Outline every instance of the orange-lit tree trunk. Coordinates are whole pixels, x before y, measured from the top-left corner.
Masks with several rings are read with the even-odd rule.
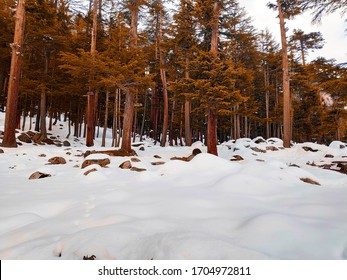
[[[281,35],[282,53],[282,57],[283,79],[283,143],[284,147],[288,148],[290,147],[291,133],[291,121],[290,112],[291,108],[290,95],[290,90],[289,69],[288,64],[287,43],[284,16],[281,4],[281,0],[277,0],[279,15]]]
[[[217,148],[217,109],[213,107],[211,107],[206,110],[208,110],[207,139],[207,152],[216,155],[218,155]],[[211,42],[211,51],[217,61],[218,53],[218,48],[219,26],[219,18],[220,10],[219,3],[217,0],[214,4],[213,13],[212,35]]]
[[[123,127],[122,142],[121,149],[127,151],[125,152],[132,153],[131,144],[131,137],[134,112],[135,89],[129,88],[126,93],[124,113],[123,123]],[[137,47],[138,35],[137,33],[138,23],[139,6],[138,1],[130,1],[131,22],[130,31],[130,49],[134,51]]]
[[[86,142],[86,146],[90,147],[94,145],[95,120],[95,94],[91,85],[89,85],[89,91],[87,97],[87,125]],[[94,0],[93,9],[93,25],[91,35],[91,55],[93,59],[95,58],[96,48],[97,23],[97,22],[98,0]]]
[[[24,0],[18,0],[15,18],[15,24],[14,41],[11,46],[12,50],[11,65],[7,100],[6,111],[4,132],[4,136],[2,144],[3,147],[17,147],[15,135],[16,123],[17,108],[18,100],[18,89],[20,80],[22,48],[23,44],[24,34],[25,10],[25,6]]]
[[[191,105],[189,100],[186,96],[185,98],[184,109],[184,126],[185,140],[186,146],[191,146],[192,144],[192,137],[190,119],[190,114],[191,108],[190,110]],[[188,67],[188,58],[186,58],[186,64],[185,74],[185,78],[188,79],[190,78],[190,75]]]

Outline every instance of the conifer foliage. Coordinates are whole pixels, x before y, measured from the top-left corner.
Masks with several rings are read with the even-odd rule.
[[[2,146],[16,147],[15,129],[39,131],[43,140],[60,118],[68,120],[69,130],[67,137],[85,138],[86,146],[92,146],[102,126],[102,146],[120,147],[126,155],[132,154],[132,143],[147,137],[162,146],[171,145],[191,145],[195,141],[202,141],[207,147],[208,152],[217,155],[217,143],[244,137],[278,137],[284,139],[284,147],[290,147],[290,141],[314,141],[326,143],[335,139],[347,141],[346,106],[346,66],[324,58],[309,61],[309,52],[322,48],[325,40],[319,32],[304,32],[298,27],[293,30],[286,29],[285,22],[292,19],[304,10],[311,9],[317,18],[334,11],[346,11],[345,1],[309,1],[277,0],[267,5],[278,11],[282,36],[281,45],[275,41],[269,30],[258,30],[237,0],[181,0],[173,3],[163,0],[91,0],[86,7],[76,0],[26,0],[24,10],[23,0],[0,1],[0,109],[7,112]],[[106,140],[106,128],[112,129],[112,143]],[[14,8],[19,15],[14,16]]]

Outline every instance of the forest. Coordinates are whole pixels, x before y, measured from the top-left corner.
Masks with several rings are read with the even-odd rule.
[[[112,145],[131,154],[131,144],[137,137],[141,140],[148,137],[161,145],[191,145],[196,141],[201,141],[207,145],[209,153],[217,154],[216,145],[232,139],[262,137],[266,138],[275,137],[284,139],[284,146],[290,147],[290,141],[328,144],[334,140],[347,141],[347,79],[346,64],[322,57],[308,62],[307,52],[324,47],[324,39],[320,32],[306,33],[299,28],[294,30],[291,35],[286,35],[285,21],[290,20],[307,9],[314,10],[316,19],[336,10],[346,12],[346,1],[297,1],[279,0],[268,4],[268,8],[279,11],[279,27],[282,38],[280,45],[269,30],[257,30],[247,12],[236,0],[184,0],[176,1],[152,0],[0,0],[0,109],[7,112],[2,147],[16,147],[15,129],[40,131],[43,141],[54,124],[63,119],[70,125],[66,137],[86,138],[86,146],[94,146],[94,138],[102,134],[102,146],[105,146],[106,127],[113,129]]]

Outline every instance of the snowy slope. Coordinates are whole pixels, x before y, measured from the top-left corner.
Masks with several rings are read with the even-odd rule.
[[[282,142],[277,138],[256,144],[258,139],[241,139],[235,142],[224,143],[218,147],[220,158],[206,153],[206,148],[199,142],[190,147],[164,147],[154,146],[149,139],[143,142],[144,151],[134,147],[141,162],[132,162],[132,166],[148,169],[142,172],[119,169],[119,165],[130,158],[90,154],[89,158],[109,158],[111,162],[106,169],[94,164],[81,170],[81,165],[84,160],[81,156],[87,149],[82,141],[75,141],[70,137],[71,147],[25,144],[16,149],[2,148],[4,153],[0,154],[0,259],[81,259],[85,256],[94,255],[99,259],[347,259],[347,175],[313,166],[347,159],[347,148],[342,147],[347,143],[333,142],[329,147],[310,143],[296,144],[290,149],[267,150],[266,146],[281,148]],[[189,156],[194,148],[199,148],[203,151],[189,162],[169,159],[173,157]],[[52,133],[64,140],[66,128],[64,123],[58,123]],[[47,165],[49,159],[55,156],[64,157],[67,163],[62,165]],[[51,177],[34,180],[27,179],[36,171],[50,173]],[[316,185],[304,182],[302,178],[310,178],[321,185]],[[101,139],[97,139],[94,149],[103,150],[111,148],[100,148]],[[243,157],[242,161],[230,161],[235,155]],[[84,176],[85,171],[93,168],[98,170]],[[0,131],[2,129],[4,114],[0,114]],[[151,165],[151,162],[165,161],[162,165]],[[305,151],[308,146],[317,152]],[[327,153],[334,157],[326,158]],[[160,159],[153,157],[159,155]]]

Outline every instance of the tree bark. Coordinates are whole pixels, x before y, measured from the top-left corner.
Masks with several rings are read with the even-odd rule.
[[[95,92],[94,94],[93,89],[90,84],[89,89],[89,91],[87,97],[87,129],[86,142],[86,146],[91,147],[89,146],[94,146],[95,123],[95,112],[96,114],[95,105]],[[99,0],[94,0],[93,7],[93,25],[91,35],[91,56],[94,61],[96,50],[96,46],[97,24],[98,1]],[[89,74],[92,75],[92,73]]]
[[[280,27],[281,33],[282,55],[283,79],[283,144],[285,148],[290,148],[291,132],[291,121],[290,112],[291,108],[290,93],[289,66],[288,65],[287,43],[284,16],[281,4],[281,0],[277,0],[278,7],[279,11]]]
[[[108,117],[109,98],[109,91],[106,91],[106,95],[105,108],[105,110],[104,125],[102,137],[102,142],[101,146],[104,147],[105,147],[105,142],[107,129]]]
[[[186,97],[185,96],[184,111],[184,129],[186,146],[191,146],[192,144],[192,137],[190,119],[190,113],[191,107],[189,99]],[[186,65],[185,74],[185,78],[188,79],[190,78],[190,75],[188,67],[188,58],[186,58]]]
[[[20,79],[21,67],[21,60],[23,43],[24,35],[24,31],[25,11],[24,0],[18,0],[15,18],[15,24],[14,41],[11,46],[12,50],[11,63],[8,91],[6,110],[5,122],[4,131],[4,135],[2,145],[4,147],[17,147],[15,135],[16,123],[17,108],[18,100],[18,91]]]

